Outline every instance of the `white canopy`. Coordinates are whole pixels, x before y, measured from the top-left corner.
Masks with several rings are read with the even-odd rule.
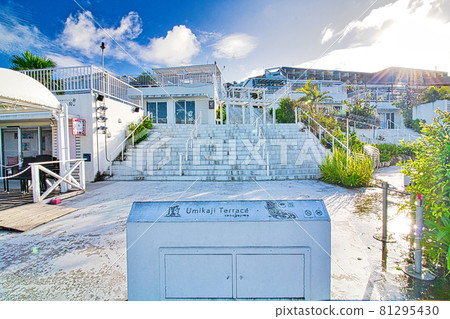
[[[8,69],[0,68],[0,106],[21,107],[19,108],[30,107],[48,110],[59,110],[60,103],[54,95],[46,87],[36,80],[22,73]]]

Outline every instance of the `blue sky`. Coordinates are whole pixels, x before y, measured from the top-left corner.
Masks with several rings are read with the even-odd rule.
[[[159,67],[217,62],[222,69],[226,81],[239,81],[247,77],[261,74],[263,69],[282,65],[360,71],[376,71],[391,66],[399,66],[450,71],[450,0],[271,0],[184,1],[86,0],[18,0],[14,1],[0,0],[0,67],[9,67],[9,57],[27,50],[52,59],[60,66],[87,65],[101,65],[101,42],[106,42],[105,59],[106,68],[120,75],[134,75]]]

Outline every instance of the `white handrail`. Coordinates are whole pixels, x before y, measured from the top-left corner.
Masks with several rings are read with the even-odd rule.
[[[186,162],[188,160],[189,146],[189,142],[191,142],[193,148],[193,141],[194,137],[197,137],[198,124],[201,123],[202,116],[202,112],[200,112],[199,116],[194,122],[194,126],[190,132],[189,137],[186,141],[185,146],[185,158]]]
[[[148,116],[144,116],[142,119],[136,126],[122,141],[111,153],[114,153],[118,148],[122,146],[122,144],[126,142],[130,137],[130,136],[134,136],[134,133],[139,126],[147,119],[150,117]],[[111,159],[108,158],[108,155],[107,158],[108,162],[111,162]],[[133,141],[133,147],[134,145],[134,139]]]
[[[299,107],[298,109],[304,114],[308,117],[308,119],[312,121],[317,125],[318,125],[321,130],[330,136],[331,136],[333,143],[333,147],[335,141],[339,143],[345,150],[351,152],[349,153],[353,153],[348,149],[346,145],[345,145],[340,141],[325,128],[321,125],[305,111],[301,108]],[[308,124],[308,128],[311,132],[312,127],[309,125]],[[319,136],[320,138],[320,135]]]
[[[85,92],[97,92],[131,105],[134,106],[142,107],[142,91],[132,86],[125,82],[117,76],[94,66],[80,66],[76,67],[60,67],[44,69],[25,70],[19,71],[37,80],[54,93],[61,92],[74,93]]]

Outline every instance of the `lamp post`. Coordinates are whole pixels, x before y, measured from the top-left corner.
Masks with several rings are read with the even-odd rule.
[[[104,51],[106,47],[104,43],[105,42],[102,42],[100,47],[102,50],[102,68],[104,72]]]

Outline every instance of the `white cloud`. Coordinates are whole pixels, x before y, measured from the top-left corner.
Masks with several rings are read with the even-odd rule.
[[[147,62],[159,63],[171,66],[190,63],[192,58],[200,52],[200,43],[190,29],[183,25],[178,26],[174,26],[172,30],[168,31],[166,37],[155,38],[151,40],[148,46],[142,46],[137,44],[133,44],[132,47],[141,59]]]
[[[0,12],[0,52],[3,52],[7,54],[15,54],[20,53],[26,50],[30,50],[32,51],[41,49],[49,42],[47,37],[40,32],[35,26],[22,24],[19,18],[15,17],[13,13],[7,10],[4,12]]]
[[[129,13],[121,19],[120,25],[116,28],[106,28],[103,30],[95,25],[91,11],[87,11],[74,16],[70,15],[66,20],[64,29],[60,37],[62,42],[65,47],[77,50],[85,56],[89,58],[99,55],[100,51],[99,47],[101,42],[105,42],[109,54],[115,57],[122,58],[121,50],[111,38],[116,41],[125,43],[134,39],[142,32],[142,22],[138,14],[134,12]]]
[[[329,41],[333,36],[335,31],[331,28],[327,27],[322,31],[322,38],[321,43],[323,44]]]
[[[245,57],[256,48],[257,44],[256,38],[246,34],[239,33],[237,34],[232,34],[222,39],[218,42],[213,45],[214,49],[213,56],[217,58],[223,58],[230,59],[234,58],[237,59]]]
[[[409,67],[432,69],[436,67],[440,70],[450,71],[450,42],[445,40],[450,32],[450,22],[436,18],[430,13],[437,7],[438,1],[417,1],[399,0],[395,2],[373,10],[363,19],[350,22],[345,29],[346,47],[330,52],[319,59],[302,64],[303,67],[355,70],[373,71],[392,66]]]
[[[200,50],[200,43],[190,29],[183,25],[175,26],[163,37],[150,39],[149,45],[141,45],[135,40],[143,31],[142,20],[136,12],[131,12],[126,16],[121,19],[119,26],[101,29],[95,25],[92,13],[88,11],[84,13],[79,13],[75,16],[70,15],[65,22],[65,27],[61,35],[61,39],[65,46],[75,49],[88,58],[92,58],[100,54],[99,44],[104,41],[106,45],[105,55],[114,57],[119,60],[127,60],[136,63],[134,57],[138,58],[145,62],[169,65],[188,64],[191,60]]]
[[[82,62],[78,59],[74,57],[70,56],[63,55],[56,53],[52,53],[47,55],[47,59],[48,58],[55,62],[58,67],[70,67],[84,65],[87,63],[83,62]]]
[[[265,73],[265,72],[264,68],[256,68],[247,73],[244,78],[243,78],[239,81],[244,81],[249,78],[260,76],[264,75]]]

